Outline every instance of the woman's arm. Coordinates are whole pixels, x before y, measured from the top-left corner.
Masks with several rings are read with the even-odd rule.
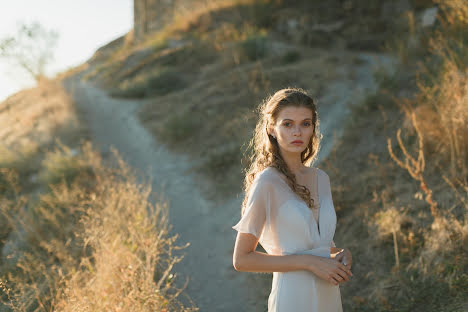
[[[255,251],[259,239],[250,233],[238,233],[233,255],[233,266],[237,271],[252,272],[282,272],[298,270],[308,270],[314,273],[323,279],[327,280],[336,285],[341,282],[348,281],[351,273],[343,264],[333,259],[305,254],[279,255],[271,255],[264,253]]]
[[[299,270],[307,270],[308,266],[308,262],[310,262],[310,258],[316,256],[308,255],[270,255],[263,252],[253,251],[245,249],[245,245],[241,243],[246,240],[251,240],[250,234],[243,233],[239,233],[239,236],[246,236],[245,239],[236,240],[236,246],[234,250],[233,261],[234,268],[238,271],[249,272],[283,272]]]

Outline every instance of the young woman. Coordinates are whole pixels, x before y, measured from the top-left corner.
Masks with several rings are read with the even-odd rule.
[[[322,135],[318,131],[319,120],[314,102],[303,89],[296,88],[281,89],[263,102],[259,108],[260,117],[252,141],[254,152],[252,164],[246,174],[244,185],[246,195],[242,204],[241,220],[232,228],[238,231],[233,254],[233,264],[236,271],[259,272],[273,272],[272,288],[268,300],[268,312],[342,311],[342,306],[339,285],[349,280],[351,276],[352,255],[348,249],[336,248],[333,239],[336,226],[336,216],[332,199],[329,176],[321,169],[308,166],[316,158]],[[267,253],[256,251],[258,241]]]

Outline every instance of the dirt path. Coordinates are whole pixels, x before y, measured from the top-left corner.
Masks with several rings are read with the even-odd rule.
[[[93,144],[99,147],[104,155],[109,152],[109,147],[114,146],[125,161],[133,167],[147,173],[146,178],[151,176],[153,180],[153,190],[158,194],[162,193],[169,205],[169,221],[172,225],[172,235],[180,234],[176,242],[181,246],[190,241],[190,246],[180,251],[186,255],[183,260],[175,266],[173,272],[178,274],[176,279],[178,287],[183,287],[186,277],[190,278],[186,291],[201,311],[262,311],[264,303],[258,301],[258,295],[245,288],[247,273],[236,272],[232,265],[232,253],[235,234],[230,225],[238,216],[241,199],[231,200],[220,208],[202,198],[195,185],[203,181],[195,181],[186,172],[191,162],[186,157],[169,152],[163,145],[155,143],[154,139],[143,127],[137,119],[136,112],[143,102],[111,99],[102,90],[74,79],[66,83],[66,87],[76,101],[77,106],[84,114],[93,138]]]
[[[318,159],[314,167],[323,159],[327,157],[332,150],[335,143],[334,138],[335,131],[338,139],[342,136],[344,122],[350,113],[350,108],[355,105],[359,105],[368,95],[375,92],[378,86],[376,79],[373,73],[377,68],[381,68],[388,72],[393,72],[396,59],[382,53],[341,51],[335,54],[339,60],[334,69],[336,72],[336,78],[329,82],[318,102],[318,114],[321,122],[320,127],[323,137]],[[319,69],[325,71],[327,67]]]

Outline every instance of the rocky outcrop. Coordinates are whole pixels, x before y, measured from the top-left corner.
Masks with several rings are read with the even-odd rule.
[[[162,29],[165,24],[172,19],[176,5],[182,1],[172,0],[134,0],[134,37],[136,41],[142,40],[146,34]]]

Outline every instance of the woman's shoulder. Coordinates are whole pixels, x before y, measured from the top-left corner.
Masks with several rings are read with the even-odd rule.
[[[325,177],[329,178],[328,174],[323,170],[317,167],[313,167],[317,170],[317,174],[322,176]]]
[[[282,182],[281,177],[279,172],[273,167],[270,167],[270,166],[260,171],[256,174],[255,179],[257,183],[266,184],[274,184],[272,185]]]
[[[269,166],[262,170],[257,173],[254,180],[258,183],[261,184],[281,184],[281,185],[286,183],[284,175],[281,174],[276,168]],[[315,171],[317,175],[326,178],[324,179],[329,179],[328,175],[324,170],[317,167],[310,167],[311,173]]]
[[[278,172],[275,168],[271,167],[267,167],[256,174],[249,192],[256,193],[257,195],[264,194],[260,196],[277,196],[282,193],[277,193],[285,187],[285,182],[283,182]]]
[[[258,172],[255,178],[256,179],[264,181],[277,182],[285,182],[285,178],[283,174],[281,173],[274,167],[269,166],[262,170],[263,171]],[[317,167],[309,167],[311,172],[311,174],[317,174],[328,178],[328,175],[324,170]]]
[[[255,174],[255,179],[259,181],[265,181],[265,182],[273,180],[275,175],[275,169],[272,167],[267,167]]]

